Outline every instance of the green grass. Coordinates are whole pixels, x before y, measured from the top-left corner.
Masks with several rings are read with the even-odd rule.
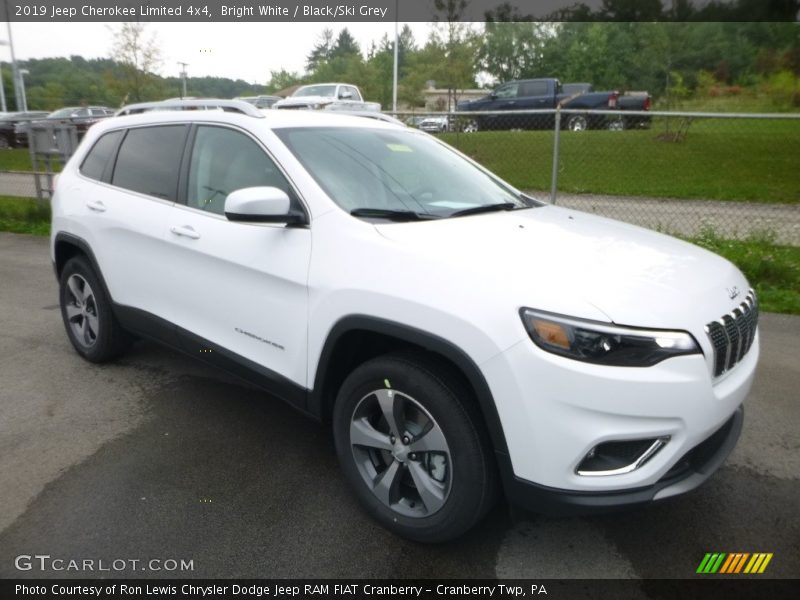
[[[712,230],[706,230],[699,237],[688,240],[700,246],[723,256],[738,266],[755,288],[758,295],[761,309],[768,312],[800,314],[800,247],[775,245],[774,235],[767,233],[752,236],[743,241],[723,239]]]
[[[6,149],[0,150],[0,171],[33,171],[28,148],[20,148],[18,149]]]
[[[684,141],[663,141],[667,124],[663,118],[656,118],[649,130],[562,132],[560,141],[559,190],[563,192],[696,199],[707,199],[777,203],[800,203],[800,121],[772,121],[705,119],[692,122]],[[441,137],[521,189],[549,190],[552,165],[553,131],[498,131],[467,134],[446,134]],[[668,125],[673,133],[680,120],[673,117]]]
[[[48,235],[50,230],[50,209],[49,204],[39,204],[35,199],[4,196],[0,196],[0,231],[7,231],[17,233],[25,233],[37,235]]]

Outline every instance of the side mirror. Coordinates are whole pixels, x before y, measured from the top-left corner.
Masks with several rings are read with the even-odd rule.
[[[495,92],[493,92],[489,94],[490,99],[495,100],[499,97],[498,96]]]
[[[232,191],[226,198],[224,208],[225,216],[231,221],[241,222],[298,224],[305,222],[305,218],[302,214],[292,213],[290,209],[290,198],[284,191],[274,187],[252,187]]]
[[[344,91],[340,93],[339,98],[342,99],[349,99],[353,98],[353,94],[348,91]]]

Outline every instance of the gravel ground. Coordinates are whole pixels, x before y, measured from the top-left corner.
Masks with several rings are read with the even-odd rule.
[[[591,194],[570,194],[560,193],[557,198],[558,205],[593,213],[674,234],[692,236],[699,234],[703,228],[712,227],[721,237],[738,239],[767,231],[775,233],[777,244],[800,245],[800,206],[788,204],[769,204],[705,200],[685,200],[614,196]],[[546,198],[548,194],[538,193],[535,197]]]

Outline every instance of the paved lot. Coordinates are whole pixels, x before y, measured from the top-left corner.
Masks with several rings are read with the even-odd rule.
[[[774,552],[767,576],[800,577],[800,485],[800,401],[800,318],[764,314],[761,327],[763,355],[755,388],[748,402],[744,435],[728,463],[702,488],[689,496],[637,511],[601,517],[561,519],[515,514],[498,507],[477,530],[455,544],[427,547],[400,540],[376,526],[359,509],[340,477],[328,431],[282,404],[173,353],[144,342],[117,364],[98,367],[81,361],[71,349],[62,330],[45,239],[0,233],[0,577],[43,576],[38,572],[16,572],[13,558],[21,554],[43,554],[68,559],[193,559],[195,577],[661,577],[690,577],[705,551]]]

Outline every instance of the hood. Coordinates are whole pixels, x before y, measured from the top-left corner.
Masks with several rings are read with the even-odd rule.
[[[749,286],[737,268],[725,259],[689,243],[645,229],[581,212],[547,206],[539,208],[422,222],[378,225],[377,230],[388,239],[410,247],[429,261],[435,256],[436,268],[455,277],[466,277],[473,282],[474,294],[490,294],[493,302],[501,294],[503,302],[596,320],[600,315],[617,324],[641,327],[702,331],[702,326],[741,304]],[[733,287],[738,289],[739,295],[731,299]]]
[[[328,104],[335,102],[336,98],[329,96],[302,96],[300,97],[290,97],[279,101],[274,104],[273,107],[281,107],[301,105]]]

